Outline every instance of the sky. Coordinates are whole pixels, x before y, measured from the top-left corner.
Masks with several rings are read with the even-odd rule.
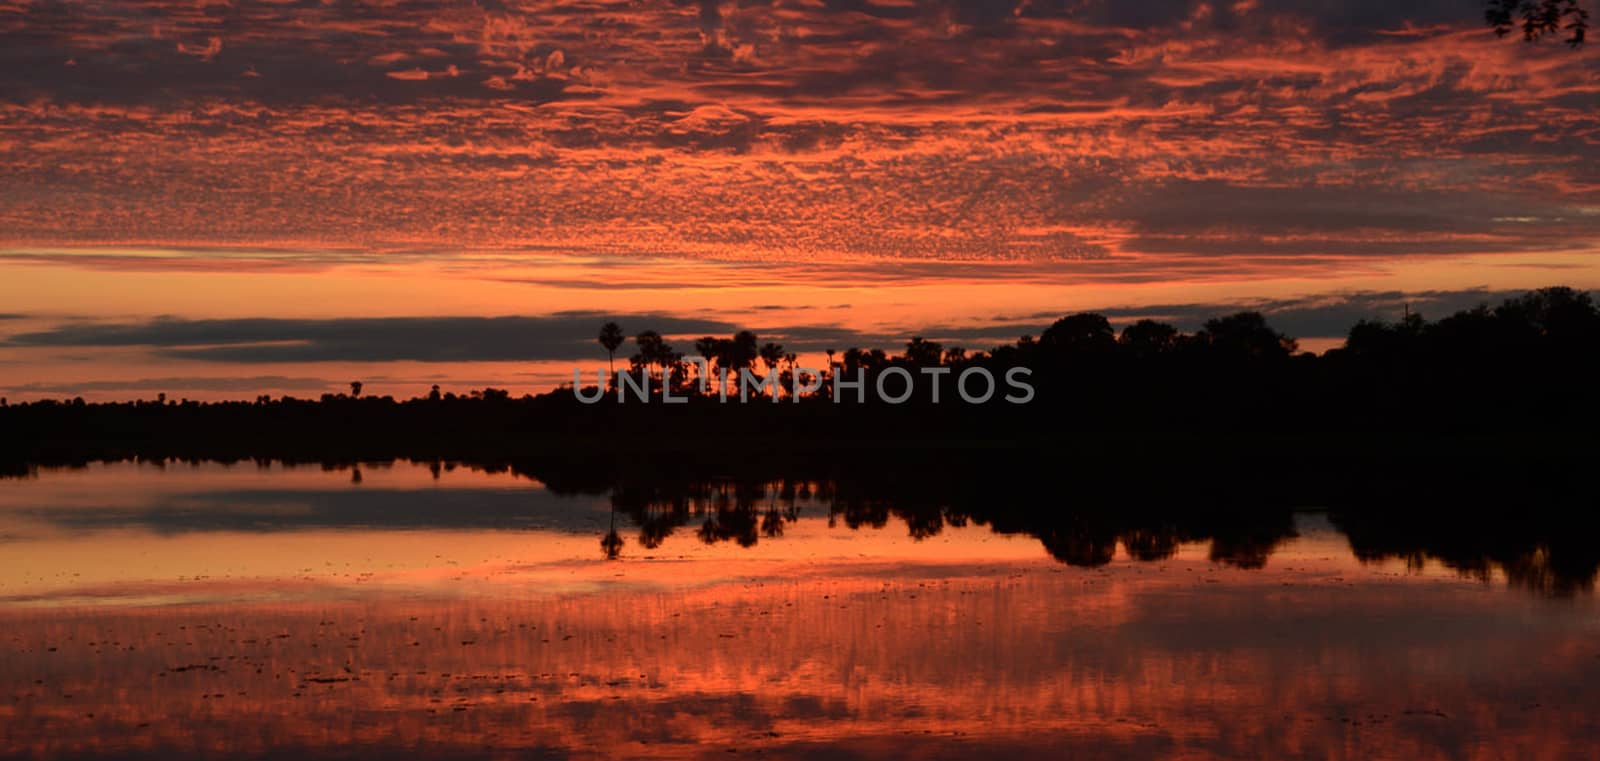
[[[0,0],[0,393],[11,399],[310,396],[363,379],[370,393],[416,396],[433,384],[538,392],[605,361],[593,335],[606,319],[684,339],[749,327],[806,355],[857,344],[894,349],[913,333],[978,350],[1039,331],[1063,314],[1096,309],[1119,323],[1150,315],[1192,329],[1209,316],[1254,307],[1312,351],[1332,347],[1357,318],[1442,314],[1540,285],[1600,286],[1600,56],[1589,48],[1495,38],[1475,2],[1336,2],[777,0],[735,2],[127,1]]]

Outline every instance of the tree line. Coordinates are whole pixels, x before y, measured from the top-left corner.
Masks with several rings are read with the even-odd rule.
[[[1211,319],[1194,332],[1184,332],[1168,322],[1141,319],[1116,331],[1107,317],[1090,311],[1062,317],[1035,336],[975,351],[913,335],[897,355],[874,347],[826,348],[820,386],[812,395],[825,398],[834,377],[864,372],[868,378],[888,368],[945,368],[1026,366],[1052,376],[1058,385],[1100,377],[1181,373],[1192,375],[1248,374],[1271,379],[1287,367],[1370,378],[1380,374],[1412,374],[1417,382],[1436,375],[1468,373],[1484,377],[1546,375],[1549,382],[1560,384],[1593,367],[1600,344],[1600,314],[1590,294],[1563,286],[1535,290],[1495,305],[1484,304],[1431,322],[1408,309],[1397,321],[1361,320],[1349,329],[1344,345],[1318,356],[1299,352],[1297,340],[1275,329],[1260,311],[1244,311]],[[633,337],[635,351],[626,358],[626,372],[662,381],[678,393],[691,394],[705,374],[732,384],[744,370],[759,379],[777,373],[787,389],[796,373],[804,372],[795,353],[746,329],[726,338],[707,336],[693,340],[693,355],[678,351],[658,331],[645,330]],[[604,323],[597,339],[613,362],[627,340],[617,322]]]
[[[30,458],[47,451],[66,456],[94,451],[288,456],[453,455],[564,450],[611,451],[652,447],[679,458],[686,451],[747,453],[754,446],[961,446],[981,442],[1115,449],[1109,442],[1179,436],[1191,448],[1260,446],[1269,435],[1331,450],[1380,449],[1400,459],[1409,440],[1432,437],[1427,447],[1465,452],[1478,448],[1473,437],[1490,437],[1491,443],[1536,442],[1594,448],[1586,430],[1600,420],[1600,398],[1591,390],[1600,368],[1600,313],[1589,293],[1557,286],[1431,320],[1415,314],[1356,323],[1342,346],[1319,355],[1302,352],[1260,312],[1246,311],[1211,319],[1190,333],[1160,321],[1140,320],[1116,330],[1105,316],[1085,312],[1062,317],[1036,335],[974,351],[914,336],[895,354],[867,346],[828,351],[817,390],[791,404],[722,404],[713,391],[695,394],[698,363],[687,362],[668,337],[648,330],[634,334],[623,370],[668,379],[689,397],[687,404],[581,404],[568,387],[522,397],[494,387],[459,395],[436,387],[410,400],[366,393],[361,385],[316,399],[273,397],[210,403],[164,399],[103,403],[51,400],[0,406],[0,457]],[[710,371],[745,370],[768,376],[803,372],[795,353],[748,330],[730,336],[694,338],[691,349]],[[997,377],[1016,365],[1029,368],[1037,396],[1029,403],[950,404],[960,369],[989,367]],[[844,404],[831,403],[830,384],[859,370],[869,379],[894,367],[931,379],[902,405],[844,395]],[[600,333],[601,346],[614,358],[626,343],[620,328],[609,326]]]

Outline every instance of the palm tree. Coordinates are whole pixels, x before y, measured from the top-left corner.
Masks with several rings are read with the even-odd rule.
[[[706,362],[704,369],[708,380],[714,376],[712,368],[726,353],[725,345],[728,341],[710,336],[706,336],[696,340],[695,345],[695,350]]]
[[[758,337],[754,332],[747,330],[739,332],[733,337],[730,348],[730,371],[752,367],[759,356]]]
[[[776,343],[768,342],[759,349],[758,355],[761,360],[769,372],[770,372],[781,364],[784,354],[782,346]]]
[[[727,370],[732,388],[738,388],[740,370],[753,366],[759,356],[758,337],[753,331],[745,330],[737,333],[729,340],[719,343],[718,365]]]
[[[621,346],[625,339],[622,330],[616,322],[607,322],[602,327],[598,339],[599,343],[608,351],[608,359],[611,375],[615,376],[614,365],[614,356],[617,349]]]
[[[779,368],[784,358],[783,346],[775,343],[769,342],[761,346],[759,353],[759,357],[767,369],[768,377]],[[774,389],[773,396],[777,395]]]
[[[795,386],[796,374],[798,367],[798,354],[791,352],[784,354],[783,359],[784,365],[787,369],[782,373],[781,377],[784,387],[788,388],[792,390]]]
[[[669,372],[682,356],[673,351],[670,344],[666,342],[660,334],[653,330],[646,330],[636,336],[635,341],[640,351],[632,357],[631,362],[637,367],[644,368],[651,372],[651,377],[656,377],[655,371],[658,367],[664,383],[670,380]]]

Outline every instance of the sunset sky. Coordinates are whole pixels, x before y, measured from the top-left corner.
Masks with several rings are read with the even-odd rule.
[[[858,344],[896,348],[913,333],[978,350],[1040,330],[1062,314],[1093,308],[1120,322],[1151,315],[1188,327],[1231,308],[1257,307],[1309,349],[1327,349],[1359,317],[1398,317],[1404,305],[1431,317],[1538,285],[1600,286],[1600,53],[1494,38],[1477,2],[916,1],[554,2],[408,0],[93,2],[0,0],[0,394],[16,400],[47,396],[235,398],[265,393],[313,396],[364,379],[370,392],[402,395],[492,385],[533,393],[605,360],[592,336],[605,318],[683,338],[750,327],[807,355]]]

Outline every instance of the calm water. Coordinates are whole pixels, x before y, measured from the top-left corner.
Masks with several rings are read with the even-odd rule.
[[[403,464],[353,469],[115,464],[0,481],[0,756],[31,758],[726,758],[735,755],[787,758],[1284,758],[1595,759],[1600,729],[1600,615],[1586,570],[1562,579],[1542,551],[1474,560],[1385,538],[1383,551],[1357,547],[1330,515],[1301,511],[1271,525],[1220,530],[1017,531],[1005,535],[959,516],[909,517],[888,504],[848,505],[825,484],[713,485],[669,495],[558,494],[526,476]]]

